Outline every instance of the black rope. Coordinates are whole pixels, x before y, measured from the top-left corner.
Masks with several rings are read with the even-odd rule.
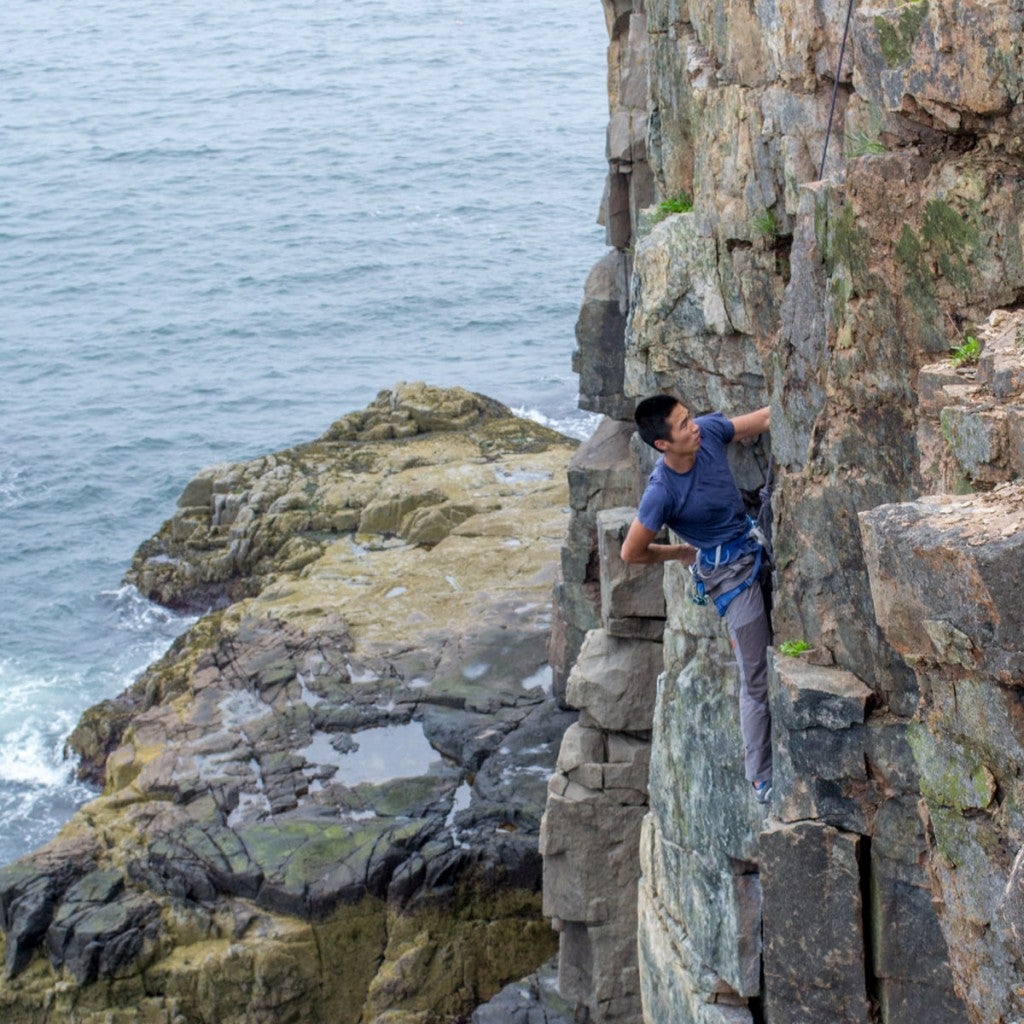
[[[823,180],[825,163],[833,120],[843,61],[853,6],[854,0],[849,0],[844,30],[839,54],[830,107],[821,163],[819,171],[818,180]]]

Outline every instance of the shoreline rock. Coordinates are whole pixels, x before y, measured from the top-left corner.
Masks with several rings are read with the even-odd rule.
[[[337,423],[318,441],[246,463],[206,469],[186,487],[174,517],[137,554],[128,578],[172,607],[223,606],[202,618],[124,693],[87,712],[70,740],[85,777],[104,786],[47,847],[0,871],[0,913],[7,970],[0,994],[5,1021],[38,1021],[73,1012],[76,1020],[373,1021],[398,1014],[408,1024],[457,1019],[552,956],[556,942],[540,912],[539,821],[560,738],[575,716],[557,707],[546,662],[551,590],[568,513],[565,468],[576,443],[469,392],[404,384]]]

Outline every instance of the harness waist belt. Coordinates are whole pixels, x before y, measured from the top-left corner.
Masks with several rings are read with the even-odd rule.
[[[702,604],[706,603],[704,583],[701,577],[701,569],[712,570],[730,563],[738,558],[751,553],[755,556],[750,573],[740,584],[715,598],[714,603],[719,616],[724,616],[728,607],[737,596],[752,586],[759,576],[762,567],[764,538],[754,522],[748,516],[748,530],[744,535],[728,543],[713,549],[700,549],[697,558],[690,568],[694,579],[696,592],[695,603]]]
[[[759,549],[763,543],[763,537],[753,521],[748,516],[746,532],[733,540],[720,545],[714,548],[700,549],[696,561],[701,569],[711,570],[727,564],[744,555],[752,553]]]

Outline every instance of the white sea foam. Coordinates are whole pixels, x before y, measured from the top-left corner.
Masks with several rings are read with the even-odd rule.
[[[157,633],[162,637],[172,639],[197,621],[198,616],[188,616],[177,613],[144,597],[134,585],[126,584],[115,590],[101,591],[100,598],[110,603],[116,612],[118,628],[133,633]]]
[[[601,421],[602,417],[599,413],[591,413],[580,410],[567,416],[559,417],[551,417],[536,409],[521,406],[512,410],[514,414],[557,431],[567,436],[582,440],[586,440],[594,433]]]
[[[1,689],[0,741],[25,721],[22,763],[28,763],[34,728],[40,754],[56,747],[81,710],[122,690],[188,623],[116,584],[138,544],[157,530],[185,485],[205,464],[245,459],[317,437],[334,417],[360,408],[400,376],[479,390],[575,436],[587,434],[589,415],[574,413],[577,385],[569,367],[582,276],[605,249],[591,213],[602,186],[601,148],[607,117],[604,20],[591,0],[478,6],[455,22],[448,5],[425,11],[410,34],[398,0],[321,11],[270,1],[257,9],[238,0],[156,6],[142,19],[131,0],[114,0],[55,21],[47,4],[15,3],[5,24],[4,68],[20,85],[15,131],[7,132],[3,178],[19,255],[0,284],[6,331],[0,342],[6,385],[0,409],[0,507],[4,537],[0,655],[24,677]],[[0,779],[0,861],[25,853],[74,809],[77,789]],[[380,100],[361,109],[349,101],[365,86],[367,69],[375,70]],[[324,358],[336,338],[346,338],[345,358]],[[52,709],[68,711],[69,721],[51,729]],[[451,89],[452,66],[460,67],[460,89]],[[85,142],[54,147],[55,136]],[[37,784],[47,799],[25,797]],[[547,156],[523,163],[527,151]]]
[[[46,728],[53,723],[53,717],[37,718],[24,720],[21,725],[5,733],[0,741],[0,781],[26,783],[43,787],[55,787],[66,783],[71,773],[71,765],[62,758],[62,750],[65,729],[58,727],[55,736],[53,728]],[[59,716],[60,725],[66,725],[69,716]]]

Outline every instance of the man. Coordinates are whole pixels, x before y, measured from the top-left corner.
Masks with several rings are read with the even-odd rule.
[[[711,597],[727,626],[740,670],[740,719],[745,755],[745,773],[759,802],[767,803],[771,795],[772,763],[767,685],[767,647],[771,641],[770,628],[758,579],[763,555],[725,456],[727,444],[755,438],[769,429],[769,407],[730,420],[718,412],[692,419],[687,408],[671,395],[657,395],[639,402],[634,415],[641,438],[661,453],[640,502],[639,509],[622,546],[621,556],[627,563],[644,564],[676,560],[691,566],[700,602]],[[657,544],[654,539],[665,524],[684,540],[683,544]]]

